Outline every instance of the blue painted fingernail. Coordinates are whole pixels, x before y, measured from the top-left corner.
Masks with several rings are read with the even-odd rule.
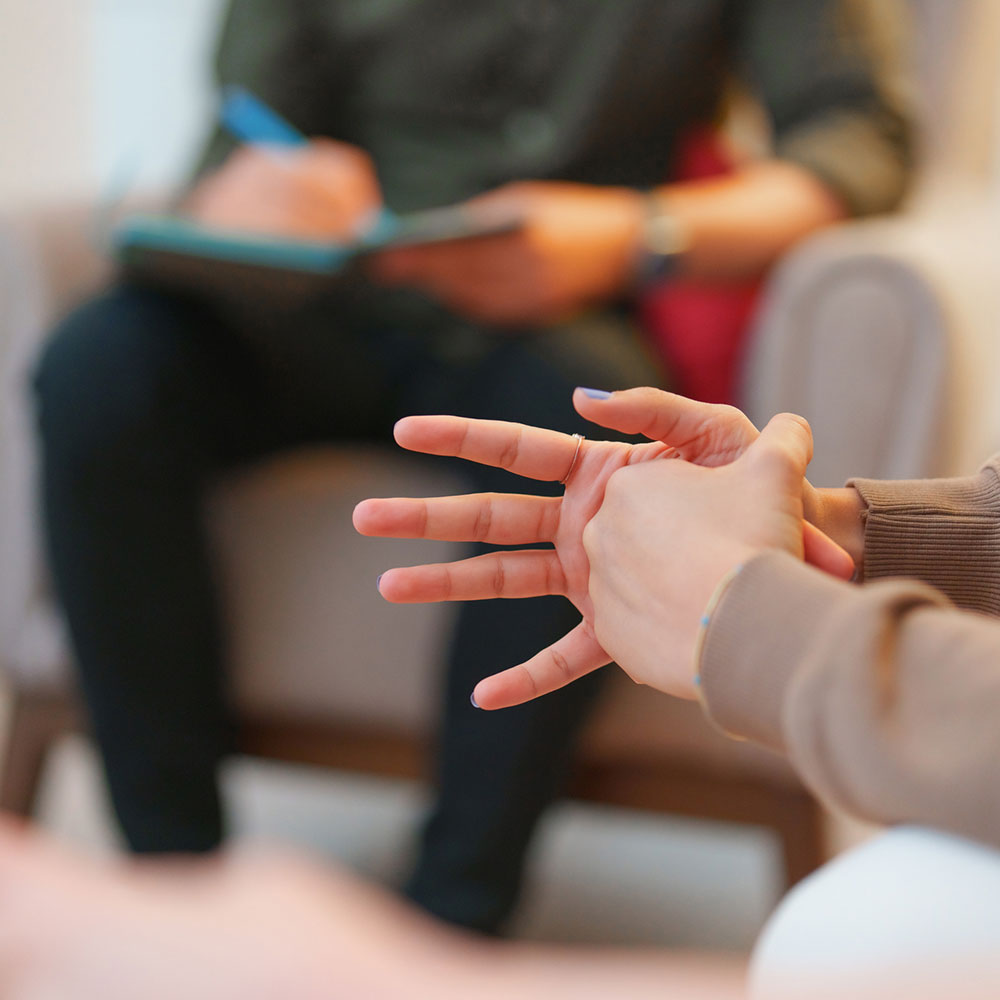
[[[384,574],[379,574],[376,581],[376,587],[380,594],[380,582]]]
[[[479,709],[480,707],[476,700],[474,692],[470,696],[470,703],[474,708]]]
[[[607,400],[613,393],[604,390],[584,387],[578,387],[583,391],[585,395],[592,399],[601,400]]]

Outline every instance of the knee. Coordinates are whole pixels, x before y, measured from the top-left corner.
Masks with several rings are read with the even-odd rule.
[[[154,438],[150,430],[171,419],[171,397],[183,383],[185,371],[184,359],[162,316],[157,317],[152,308],[121,293],[87,304],[69,316],[52,334],[37,360],[33,379],[38,433],[49,465],[76,470],[115,462],[120,454]]]

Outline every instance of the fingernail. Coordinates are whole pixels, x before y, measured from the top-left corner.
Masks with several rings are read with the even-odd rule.
[[[470,696],[470,703],[474,708],[479,709],[480,707],[476,700],[474,692]]]
[[[379,574],[376,581],[376,588],[379,592],[380,594],[380,582],[384,574]]]
[[[584,394],[590,398],[598,400],[607,400],[613,393],[604,390],[584,387],[579,387]]]

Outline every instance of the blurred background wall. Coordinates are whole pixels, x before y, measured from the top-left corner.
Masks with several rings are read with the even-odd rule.
[[[0,120],[5,138],[0,147],[0,209],[62,198],[96,196],[126,184],[137,189],[162,188],[182,177],[212,109],[209,55],[223,0],[0,0]]]

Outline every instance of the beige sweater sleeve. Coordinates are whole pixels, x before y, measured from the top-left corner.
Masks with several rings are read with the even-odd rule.
[[[708,713],[725,730],[786,752],[804,779],[826,802],[876,822],[928,824],[1000,846],[1000,622],[956,610],[943,593],[915,580],[881,580],[857,587],[833,580],[782,553],[768,553],[751,560],[725,592],[708,628],[701,667],[702,688]],[[1000,606],[1000,564],[997,541],[1000,524],[1000,491],[994,462],[975,477],[931,483],[856,483],[869,505],[865,555],[868,578],[904,572],[935,584],[965,607],[991,611]]]

